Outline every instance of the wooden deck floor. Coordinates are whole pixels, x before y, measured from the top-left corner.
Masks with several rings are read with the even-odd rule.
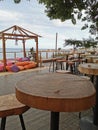
[[[49,111],[45,111],[32,108],[31,109],[27,111],[27,112],[23,114],[26,127],[26,130],[51,130],[49,129],[50,127],[50,113]],[[19,73],[7,74],[5,74],[0,76],[0,95],[8,94],[11,93],[15,92],[15,85],[17,81],[24,79],[25,78],[23,77],[28,78],[32,76],[32,79],[34,75],[40,73],[44,73],[48,72],[49,73],[48,69],[47,68],[45,69],[40,68],[35,71],[30,71],[32,70],[28,71]],[[60,114],[60,130],[79,130],[79,117],[78,113],[67,113],[63,112],[61,113]],[[7,118],[6,130],[21,130],[20,120],[19,120],[18,116],[12,116]],[[90,110],[82,112],[82,116],[88,116],[92,114],[92,110],[90,108]]]

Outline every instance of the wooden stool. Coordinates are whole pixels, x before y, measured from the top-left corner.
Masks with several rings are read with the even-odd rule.
[[[58,70],[58,64],[59,64],[62,71],[64,68],[64,62],[68,61],[66,59],[62,59],[60,60],[56,60],[56,70]]]
[[[71,71],[65,70],[56,70],[57,73],[67,74],[71,74]]]
[[[67,63],[70,68],[70,70],[73,74],[73,71],[75,71],[75,63],[71,61],[68,61]]]
[[[1,121],[1,129],[0,130],[5,130],[6,121],[6,117],[9,116],[15,115],[19,115],[20,120],[22,128],[22,130],[26,130],[22,114],[28,110],[30,108],[27,106],[22,104],[16,99],[16,95],[14,94],[10,94],[6,95],[0,96],[0,117],[2,118]]]

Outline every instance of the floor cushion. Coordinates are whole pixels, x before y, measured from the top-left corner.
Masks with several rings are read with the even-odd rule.
[[[12,66],[7,65],[6,68],[7,71],[12,72],[11,67]]]
[[[20,70],[21,71],[25,69],[24,66],[17,66]]]
[[[11,71],[14,72],[19,72],[21,70],[17,67],[19,66],[14,65],[12,66],[11,67]]]

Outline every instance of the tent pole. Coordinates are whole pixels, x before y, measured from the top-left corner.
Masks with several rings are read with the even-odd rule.
[[[3,57],[4,67],[4,71],[6,71],[6,54],[5,43],[5,39],[4,34],[3,32],[2,37],[3,49]]]
[[[35,40],[36,42],[36,58],[37,66],[40,66],[38,65],[39,63],[38,51],[38,38],[37,36]]]
[[[26,57],[26,53],[25,46],[25,40],[23,40],[23,51],[24,57]]]

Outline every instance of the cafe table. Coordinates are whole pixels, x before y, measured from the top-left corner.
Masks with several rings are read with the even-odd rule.
[[[80,64],[78,68],[78,70],[82,73],[94,76],[96,76],[96,84],[95,82],[96,87],[95,85],[96,91],[96,104],[94,110],[94,121],[93,121],[95,125],[98,125],[98,64],[92,63],[87,63],[83,64]]]
[[[16,88],[16,96],[17,98],[21,103],[25,104],[30,107],[42,110],[49,111],[50,111],[51,116],[50,121],[50,130],[59,130],[59,116],[60,112],[78,112],[89,109],[90,108],[95,105],[95,100],[96,92],[92,82],[88,80],[82,78],[78,76],[70,74],[66,74],[50,73],[44,73],[46,74],[42,74],[34,75],[18,82],[17,81]]]
[[[90,55],[85,57],[87,58],[85,59],[90,59],[91,64],[92,63],[96,62],[97,59],[98,61],[98,55]]]

